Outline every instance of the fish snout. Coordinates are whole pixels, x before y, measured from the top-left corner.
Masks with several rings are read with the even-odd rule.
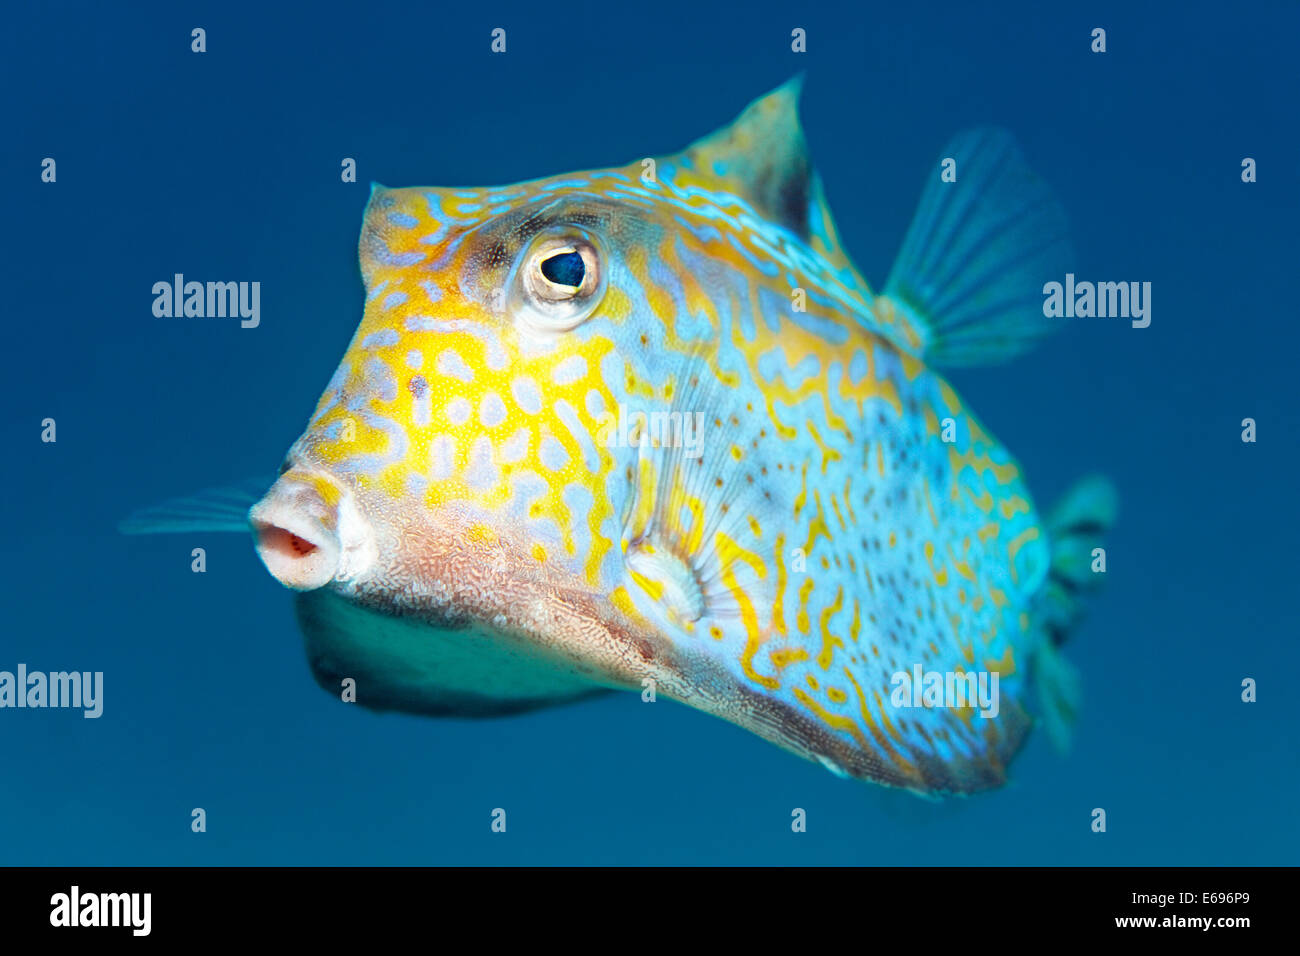
[[[285,586],[298,591],[316,590],[330,583],[339,571],[341,551],[338,502],[341,495],[336,485],[318,476],[298,474],[291,470],[278,479],[265,496],[250,509],[249,520],[254,536],[257,553],[270,573]]]

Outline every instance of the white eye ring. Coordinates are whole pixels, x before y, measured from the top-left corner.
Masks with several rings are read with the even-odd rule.
[[[520,266],[520,318],[535,330],[549,332],[563,332],[575,328],[591,314],[602,297],[605,279],[598,250],[590,240],[581,235],[564,234],[544,237],[533,244]],[[554,268],[550,277],[546,273],[546,263],[558,257],[570,257],[575,255],[580,258],[582,273],[576,286],[556,280]],[[574,262],[570,259],[562,265],[572,276]]]

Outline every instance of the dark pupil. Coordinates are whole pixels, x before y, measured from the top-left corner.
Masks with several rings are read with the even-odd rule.
[[[585,272],[585,266],[581,255],[577,252],[568,252],[552,256],[544,260],[541,265],[542,274],[550,281],[556,284],[575,287],[581,286]]]

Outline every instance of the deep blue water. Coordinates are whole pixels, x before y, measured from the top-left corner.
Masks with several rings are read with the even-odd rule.
[[[1297,724],[1297,323],[1297,6],[1264,2],[1231,14],[1210,5],[1089,4],[1050,13],[1040,4],[847,4],[819,8],[755,1],[727,14],[698,3],[545,5],[327,4],[291,16],[267,4],[138,5],[134,11],[60,2],[10,13],[1,39],[5,321],[0,668],[103,670],[104,717],[85,721],[77,711],[0,710],[0,863],[943,863],[1150,864],[1297,863]],[[1087,693],[1074,748],[1062,758],[1036,733],[1002,791],[937,805],[891,799],[787,755],[743,730],[678,705],[617,695],[530,716],[483,722],[378,715],[338,703],[310,679],[287,593],[266,574],[245,535],[120,537],[115,522],[143,504],[273,471],[312,409],[362,314],[355,246],[369,179],[394,186],[504,183],[671,151],[731,119],[749,100],[805,69],[804,125],[847,247],[874,285],[883,282],[931,166],[954,131],[990,121],[1010,129],[1070,212],[1081,279],[1152,281],[1152,325],[1084,318],[1008,366],[954,372],[956,388],[1019,460],[1042,507],[1085,471],[1106,471],[1121,490],[1121,519],[1108,548],[1108,584],[1069,646]],[[262,282],[262,324],[153,318],[151,285],[175,274]],[[508,54],[489,54],[490,29],[507,28]],[[342,157],[358,159],[359,184],[340,183]],[[792,27],[808,30],[808,54],[789,52]],[[493,807],[508,809],[508,834],[489,832]],[[209,53],[189,52],[192,27],[206,28]],[[190,548],[207,548],[207,573],[190,572]],[[808,833],[791,833],[791,808],[808,810]],[[1089,32],[1105,27],[1109,51],[1091,54]],[[191,808],[207,810],[207,833],[190,832]],[[1092,808],[1107,809],[1107,833],[1090,832]],[[1258,703],[1240,702],[1244,677],[1258,681]],[[1245,156],[1258,160],[1258,183],[1240,181]],[[45,156],[57,159],[57,183],[39,181]],[[1258,421],[1257,443],[1239,440],[1244,417]],[[57,444],[39,441],[45,417],[57,420]]]

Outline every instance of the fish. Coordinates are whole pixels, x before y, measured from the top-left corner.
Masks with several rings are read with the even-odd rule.
[[[1101,577],[1095,557],[1117,514],[1117,493],[1104,476],[1085,476],[1041,517],[1016,461],[951,386],[944,370],[1009,361],[1055,328],[1042,312],[1041,285],[1073,261],[1064,209],[1006,131],[981,127],[947,143],[883,286],[875,292],[843,248],[799,121],[800,76],[752,102],[734,121],[678,152],[498,187],[371,187],[358,246],[366,302],[358,328],[308,422],[263,494],[225,489],[139,512],[124,531],[251,529],[260,561],[292,593],[312,674],[332,694],[351,683],[363,707],[436,716],[508,716],[621,689],[678,702],[731,722],[838,775],[934,798],[998,788],[1035,723],[1065,742],[1080,709],[1080,678],[1061,650]]]

